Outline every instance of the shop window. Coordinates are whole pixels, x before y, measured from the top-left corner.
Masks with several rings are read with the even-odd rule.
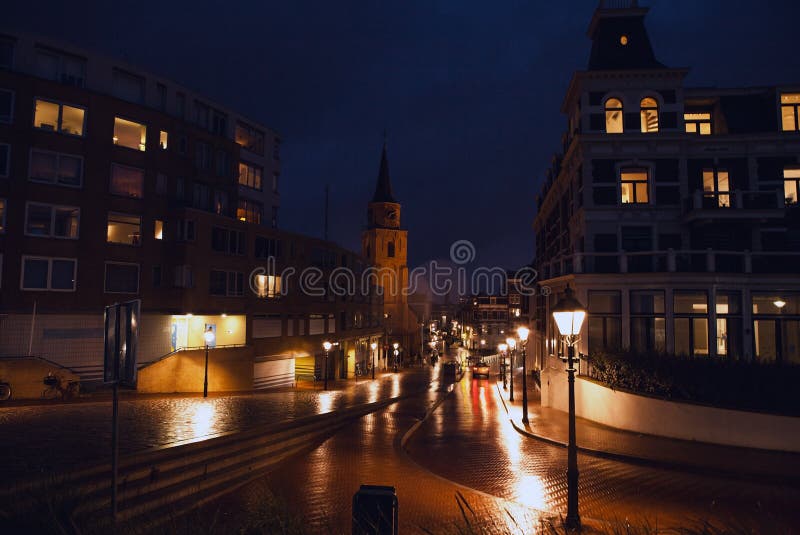
[[[606,101],[605,106],[606,128],[606,133],[612,134],[623,133],[624,129],[623,122],[624,120],[622,103],[619,99],[611,98]]]
[[[79,136],[84,136],[85,109],[81,108],[41,99],[36,99],[35,104],[34,123],[34,127],[39,129]]]
[[[107,242],[112,243],[139,246],[141,245],[141,218],[140,216],[109,212],[107,222]]]
[[[146,125],[128,120],[115,116],[113,141],[115,145],[130,148],[135,150],[146,151]]]
[[[621,201],[622,204],[649,204],[649,174],[647,169],[624,169],[620,171]]]
[[[641,131],[644,133],[654,133],[659,131],[659,113],[657,101],[654,98],[648,97],[641,100],[640,106],[641,126]]]

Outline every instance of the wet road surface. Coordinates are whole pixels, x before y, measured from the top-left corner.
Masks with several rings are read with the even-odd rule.
[[[519,434],[510,424],[494,380],[473,379],[468,374],[454,389],[453,395],[437,409],[410,439],[407,446],[410,456],[423,467],[455,482],[512,501],[540,509],[566,513],[566,450]],[[581,515],[588,518],[647,520],[652,525],[686,525],[689,519],[752,519],[760,526],[800,526],[800,489],[784,486],[752,483],[734,479],[700,476],[579,455]]]
[[[413,390],[414,386],[406,374],[385,374],[375,380],[350,381],[345,389],[337,390],[297,390],[247,395],[216,395],[208,398],[173,396],[124,400],[120,402],[120,451],[122,455],[155,447],[167,446],[299,417],[323,413],[341,408],[397,396]],[[27,475],[64,471],[83,465],[106,461],[110,455],[111,427],[111,402],[60,403],[0,408],[0,475],[14,479]]]

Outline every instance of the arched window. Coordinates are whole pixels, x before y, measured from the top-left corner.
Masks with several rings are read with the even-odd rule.
[[[650,97],[643,98],[640,104],[641,126],[641,131],[645,133],[659,132],[659,121],[658,104],[656,100]]]
[[[621,100],[614,98],[609,98],[605,104],[606,126],[606,133],[623,133],[623,106]]]

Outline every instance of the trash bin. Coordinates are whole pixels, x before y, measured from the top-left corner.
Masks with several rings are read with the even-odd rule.
[[[359,489],[353,496],[352,517],[352,535],[398,535],[398,501],[394,486],[361,485]]]

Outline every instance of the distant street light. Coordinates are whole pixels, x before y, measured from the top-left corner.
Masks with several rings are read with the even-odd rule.
[[[371,347],[372,367],[372,378],[374,381],[375,377],[375,354],[377,346],[377,343],[373,342],[372,342],[370,346]]]
[[[568,466],[567,472],[568,486],[568,508],[566,520],[566,526],[568,530],[580,530],[581,524],[578,509],[578,481],[579,475],[577,463],[577,456],[575,410],[575,387],[574,348],[579,339],[580,331],[586,315],[586,309],[574,296],[571,288],[567,286],[564,297],[558,301],[553,309],[552,314],[560,332],[568,346],[567,366],[568,382],[569,423]]]
[[[324,376],[324,389],[327,390],[328,388],[328,362],[329,352],[333,344],[328,341],[323,342],[323,347],[325,351]]]
[[[205,355],[204,378],[204,382],[203,397],[206,398],[208,394],[208,372],[209,350],[209,345],[214,345],[215,341],[215,334],[211,326],[209,325],[203,335],[205,344]]]
[[[514,383],[513,379],[514,363],[514,353],[516,346],[516,341],[513,337],[509,337],[505,340],[509,347],[509,372],[510,378],[509,401],[514,401]]]

